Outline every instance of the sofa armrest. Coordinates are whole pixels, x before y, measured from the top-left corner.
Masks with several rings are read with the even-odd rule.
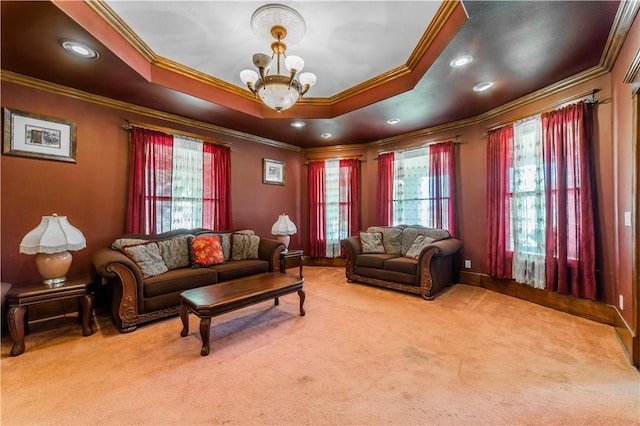
[[[123,327],[123,323],[128,319],[137,317],[141,307],[138,305],[142,301],[144,277],[140,269],[134,262],[121,252],[108,248],[101,248],[94,254],[92,258],[94,266],[99,275],[110,281],[112,286],[112,314],[117,326],[121,332],[132,331],[136,327],[130,328]]]
[[[270,239],[265,239],[261,238],[258,250],[258,255],[259,259],[268,261],[269,265],[269,272],[273,272],[279,267],[279,263],[280,255],[285,247],[283,243],[279,241]]]
[[[435,249],[436,251],[434,255],[437,256],[448,256],[454,254],[458,252],[462,246],[462,242],[460,240],[452,238],[447,239],[435,241],[427,246],[421,251],[420,258],[426,251]]]
[[[357,236],[353,236],[348,238],[341,240],[341,246],[344,251],[346,257],[345,272],[346,279],[350,281],[353,280],[354,274],[355,262],[357,257],[361,252],[360,238]]]

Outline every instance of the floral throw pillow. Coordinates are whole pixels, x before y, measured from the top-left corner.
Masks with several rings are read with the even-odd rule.
[[[191,268],[207,267],[222,263],[224,262],[224,256],[221,244],[220,236],[216,235],[204,236],[191,237],[189,240],[189,244],[191,263]]]
[[[383,236],[381,232],[360,232],[360,238],[362,253],[367,254],[378,254],[385,253],[385,249],[383,243]]]
[[[410,257],[416,259],[417,259],[424,248],[435,241],[437,241],[433,238],[427,237],[424,235],[417,235],[413,243],[405,255],[406,257]]]
[[[141,244],[124,246],[123,245],[122,250],[129,258],[135,262],[142,272],[144,278],[148,278],[154,276],[159,275],[168,271],[168,269],[163,260],[160,254],[159,247],[155,241],[149,241]]]

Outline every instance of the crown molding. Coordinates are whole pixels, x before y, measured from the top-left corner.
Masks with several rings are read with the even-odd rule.
[[[608,71],[610,71],[615,63],[626,38],[637,14],[640,8],[640,0],[622,0],[617,12],[606,44],[599,65]]]
[[[0,80],[6,82],[23,86],[70,98],[88,102],[102,106],[125,111],[171,122],[219,134],[223,136],[231,137],[297,152],[302,152],[302,148],[281,142],[222,127],[177,115],[163,112],[150,108],[144,107],[75,89],[8,71],[0,68]]]

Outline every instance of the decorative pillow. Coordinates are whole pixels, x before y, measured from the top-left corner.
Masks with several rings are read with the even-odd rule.
[[[195,268],[202,267],[207,267],[222,263],[224,262],[224,257],[220,240],[220,236],[216,235],[209,236],[201,236],[191,237],[188,239],[190,252],[191,263],[191,267]]]
[[[231,237],[231,259],[235,260],[258,259],[258,249],[260,241],[260,236],[249,234],[233,233]]]
[[[418,258],[422,250],[427,246],[437,240],[422,235],[418,235],[415,239],[413,243],[405,255],[405,257],[410,257],[416,259]]]
[[[130,238],[118,238],[111,244],[111,248],[115,250],[122,251],[125,246],[131,246],[136,245],[145,244],[153,240],[138,239]]]
[[[220,237],[220,241],[222,248],[224,257],[224,261],[228,261],[230,259],[231,251],[230,240],[231,242],[231,233],[208,233],[204,234],[200,234],[197,236],[211,236],[216,235]]]
[[[130,245],[122,247],[122,251],[137,264],[143,274],[144,278],[155,276],[169,271],[160,254],[158,244],[154,241],[148,241],[144,243],[135,245]]]
[[[383,234],[380,232],[360,232],[360,241],[361,245],[362,253],[368,254],[381,253],[385,253],[385,249],[383,245]]]
[[[166,240],[157,241],[160,254],[165,264],[169,270],[177,269],[190,266],[190,259],[188,239],[191,235],[182,235]]]
[[[385,249],[385,253],[389,254],[400,255],[402,247],[402,233],[403,229],[399,227],[381,226],[368,227],[367,232],[381,232],[383,236],[382,241]]]

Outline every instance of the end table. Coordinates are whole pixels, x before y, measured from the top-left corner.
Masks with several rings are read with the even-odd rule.
[[[288,267],[299,266],[299,277],[303,279],[303,250],[293,250],[291,249],[286,252],[282,252],[280,255],[280,272],[285,272]]]
[[[25,325],[28,329],[28,319],[27,306],[36,304],[73,298],[78,298],[78,314],[82,324],[83,336],[90,336],[93,332],[91,324],[93,312],[94,297],[93,292],[93,283],[91,279],[72,279],[65,281],[57,286],[49,286],[39,281],[26,282],[14,285],[5,296],[8,304],[7,324],[13,341],[13,346],[10,353],[12,357],[22,354],[25,350]]]

